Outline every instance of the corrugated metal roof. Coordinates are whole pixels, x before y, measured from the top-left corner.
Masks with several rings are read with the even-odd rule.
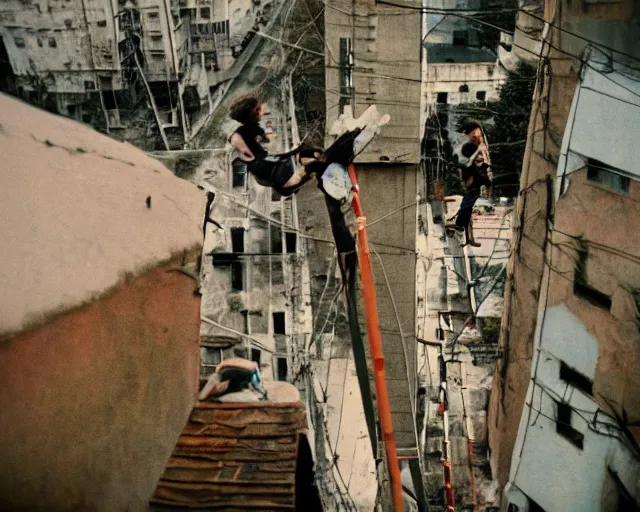
[[[299,435],[306,432],[307,423],[304,403],[299,401],[292,403],[261,402],[257,403],[219,403],[199,402],[192,412],[188,423],[180,437],[151,501],[154,509],[171,508],[221,510],[258,510],[263,511],[294,510],[296,460],[298,451]]]

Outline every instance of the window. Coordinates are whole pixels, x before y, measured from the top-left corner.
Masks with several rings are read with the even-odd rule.
[[[107,25],[107,21],[105,20],[100,20],[97,22],[97,26],[100,27],[106,27]]]
[[[612,303],[611,298],[607,295],[576,279],[574,283],[574,295],[575,295],[587,301],[593,305],[610,312]]]
[[[204,7],[200,8],[200,18],[204,20],[210,20],[211,16],[211,8],[209,7]]]
[[[603,185],[608,188],[614,191],[625,194],[628,193],[630,182],[629,178],[617,173],[616,169],[596,160],[588,159],[587,175],[587,179]]]
[[[486,91],[477,91],[476,95],[476,99],[479,101],[485,101],[486,99]]]
[[[287,359],[284,357],[278,357],[277,360],[277,380],[280,381],[286,381],[287,379],[288,370],[287,363]]]
[[[453,45],[456,46],[464,46],[468,45],[468,31],[466,30],[460,30],[458,31],[454,30],[453,33]]]
[[[349,98],[352,94],[353,82],[352,72],[353,68],[353,56],[351,38],[340,38],[339,71],[340,95],[340,110],[342,111],[345,105],[349,104]]]
[[[231,285],[232,289],[236,291],[240,291],[244,290],[244,270],[243,263],[239,261],[235,261],[231,263]]]
[[[556,432],[564,437],[575,446],[580,449],[583,449],[583,444],[584,436],[571,426],[572,409],[569,404],[557,402],[557,409]]]
[[[437,98],[436,100],[438,104],[447,104],[448,102],[448,93],[444,92],[438,92],[437,94]]]
[[[297,239],[297,234],[294,232],[286,232],[285,235],[286,252],[289,253],[296,253]]]
[[[285,329],[285,312],[275,312],[272,314],[273,320],[273,330],[274,334],[282,334],[282,335],[286,334]]]
[[[24,48],[26,45],[24,38],[20,37],[15,37],[14,40],[15,45],[19,48]]]
[[[233,253],[244,253],[244,234],[245,230],[241,227],[235,227],[231,228],[231,232],[232,250]]]
[[[577,388],[589,395],[593,397],[593,385],[592,381],[582,374],[570,367],[561,360],[560,369],[560,378],[572,386]]]
[[[249,334],[249,312],[246,310],[240,311],[243,318],[243,333],[245,334]]]
[[[37,37],[37,43],[38,47],[43,47],[43,39],[41,37]]]
[[[240,160],[238,158],[232,162],[232,188],[245,188],[246,178],[246,164]]]
[[[469,86],[466,84],[464,84],[459,87],[459,92],[464,93],[468,93],[469,91]]]
[[[270,241],[271,249],[271,253],[275,253],[279,254],[283,252],[282,238],[282,234],[281,230],[278,226],[272,225],[271,228],[271,243]]]
[[[84,87],[85,91],[90,91],[95,90],[95,82],[91,81],[84,81]]]
[[[149,20],[153,21],[157,21],[159,17],[158,13],[156,12],[149,12],[148,15],[147,14]]]
[[[261,357],[261,351],[258,349],[252,348],[251,351],[251,361],[255,362],[258,366],[259,367],[260,367]]]
[[[102,98],[104,105],[105,110],[113,110],[117,109],[117,106],[114,92],[111,90],[102,90],[101,92]]]
[[[585,300],[595,306],[610,312],[612,302],[610,296],[590,286],[587,277],[588,249],[588,243],[584,240],[580,239],[581,247],[578,253],[578,259],[574,276],[574,286],[573,291],[575,296]]]
[[[48,46],[52,48],[56,48],[57,47],[57,43],[55,38],[53,37],[49,37],[48,40]]]

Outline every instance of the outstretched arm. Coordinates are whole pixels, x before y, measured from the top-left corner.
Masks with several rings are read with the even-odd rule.
[[[235,132],[230,136],[229,141],[232,146],[238,153],[241,160],[246,161],[251,161],[255,158],[253,154],[240,134]]]

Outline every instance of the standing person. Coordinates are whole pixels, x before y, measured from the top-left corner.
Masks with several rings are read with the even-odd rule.
[[[458,212],[447,220],[451,221],[455,219],[455,224],[447,224],[446,227],[465,231],[466,240],[463,246],[468,244],[478,248],[481,244],[476,242],[473,235],[472,218],[473,208],[480,195],[482,186],[486,186],[489,191],[491,187],[491,181],[488,177],[486,171],[489,165],[485,162],[483,153],[478,145],[468,141],[461,149],[462,156],[468,159],[466,163],[461,162],[460,168],[461,178],[464,183],[467,190],[461,202]]]
[[[492,179],[490,168],[491,163],[488,149],[485,142],[484,132],[481,125],[477,120],[471,119],[467,119],[462,126],[463,133],[467,136],[468,140],[480,148],[484,162],[489,166],[487,172],[489,179]]]

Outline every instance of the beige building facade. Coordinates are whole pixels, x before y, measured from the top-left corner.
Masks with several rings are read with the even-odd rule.
[[[637,205],[639,179],[634,129],[640,119],[637,33],[637,11],[634,2],[605,3],[591,2],[584,9],[566,2],[545,2],[539,69],[514,224],[514,242],[507,275],[505,306],[500,337],[501,357],[496,368],[489,412],[489,440],[493,474],[504,488],[502,505],[510,510],[631,510],[640,503],[638,437],[638,369],[640,365],[640,334],[638,330],[638,298],[640,250],[633,235],[640,215]]]

